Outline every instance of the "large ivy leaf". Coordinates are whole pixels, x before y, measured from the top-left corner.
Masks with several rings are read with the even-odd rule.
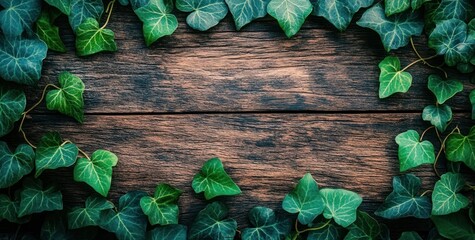
[[[335,0],[331,1],[314,1],[314,9],[313,13],[314,15],[323,17],[335,26],[338,30],[343,31],[347,28],[350,23],[352,19],[354,14],[359,11],[360,8],[365,8],[371,6],[375,0]]]
[[[417,232],[413,231],[409,232],[403,232],[400,237],[399,240],[423,240]]]
[[[77,163],[74,169],[74,180],[80,182],[84,182],[91,186],[94,190],[106,198],[110,188],[112,176],[112,168],[117,165],[118,160],[117,156],[113,153],[105,150],[96,150],[92,155],[90,159],[84,158],[80,158]]]
[[[381,229],[379,223],[367,213],[358,210],[357,214],[357,218],[355,222],[351,224],[348,228],[349,232],[344,239],[347,240],[371,239],[376,239],[380,235]]]
[[[219,158],[212,158],[207,161],[203,166],[200,172],[195,175],[192,183],[192,187],[196,193],[204,192],[205,198],[208,200],[213,198],[217,196],[225,196],[236,195],[241,193],[240,189],[233,181],[225,171],[222,163]]]
[[[463,85],[460,81],[451,79],[447,80],[443,80],[440,76],[433,74],[429,76],[428,81],[428,86],[429,90],[433,92],[433,93],[436,97],[437,101],[439,104],[443,104],[458,93],[462,91],[463,91]]]
[[[1,35],[0,36],[0,77],[5,80],[27,85],[36,85],[41,76],[42,64],[43,60],[46,58],[48,47],[44,42],[38,39],[22,39],[18,38],[12,39],[8,39]]]
[[[437,22],[450,19],[458,19],[463,21],[467,21],[474,16],[475,10],[470,0],[442,0],[430,4],[435,7],[429,8],[426,14],[428,18],[429,18],[431,22]]]
[[[399,145],[398,150],[398,156],[400,164],[400,171],[402,172],[415,167],[419,166],[423,164],[427,164],[434,163],[435,159],[434,147],[431,142],[426,140],[420,142],[420,136],[416,131],[412,130],[408,130],[408,131],[398,134],[395,139],[397,144]]]
[[[465,136],[459,133],[454,133],[449,136],[446,141],[446,156],[449,161],[458,162],[462,162],[466,164],[470,168],[475,171],[475,125],[470,130],[469,135]]]
[[[45,0],[45,2],[54,7],[55,7],[64,14],[66,15],[70,15],[71,8],[71,1],[73,0]]]
[[[323,216],[328,219],[333,219],[336,223],[345,228],[352,224],[356,219],[356,215],[357,209],[363,200],[358,194],[348,190],[342,189],[331,189],[327,188],[320,191],[323,198],[325,205]]]
[[[468,210],[461,210],[461,211],[447,215],[439,216],[434,214],[431,218],[435,225],[440,235],[446,238],[451,239],[475,239],[475,229],[473,224],[472,224],[468,215]]]
[[[139,8],[135,10],[136,15],[138,16],[143,23],[143,32],[146,44],[149,46],[160,38],[164,36],[170,35],[176,30],[178,26],[178,22],[176,16],[170,13],[173,11],[173,2],[169,1],[169,5],[164,2],[166,0],[151,0],[146,6]]]
[[[99,52],[108,51],[112,52],[118,50],[114,39],[115,36],[112,30],[100,27],[96,19],[92,18],[88,18],[81,23],[78,27],[76,31],[76,52],[78,56],[85,56],[94,54]]]
[[[147,239],[150,240],[186,240],[187,238],[187,230],[186,226],[181,225],[177,224],[172,224],[174,225],[169,225],[158,227],[155,228],[147,233]]]
[[[15,199],[9,199],[11,198],[6,195],[2,194],[0,194],[0,222],[4,219],[10,222],[15,223],[21,224],[26,222],[30,219],[28,217],[20,218],[19,219],[18,214],[20,206],[20,200],[19,191],[15,192]]]
[[[283,30],[285,32],[286,36],[290,38],[298,32],[305,21],[306,18],[311,14],[313,7],[309,0],[271,0],[267,6],[267,13],[273,17],[278,21],[280,26]]]
[[[390,96],[395,93],[404,93],[408,91],[412,83],[412,75],[409,73],[401,70],[399,58],[393,56],[389,56],[382,60],[378,65],[381,71],[379,78],[380,85],[379,86],[379,98],[385,98]]]
[[[425,107],[422,114],[422,119],[425,121],[430,121],[432,125],[436,127],[440,132],[444,132],[447,128],[448,124],[452,119],[452,111],[450,107],[447,105],[441,104],[439,105],[430,105]]]
[[[20,180],[24,176],[28,174],[33,170],[34,166],[35,153],[33,149],[28,145],[24,144],[20,144],[16,149],[14,153],[11,152],[6,142],[0,141],[0,188],[6,188],[11,186]]]
[[[469,97],[470,99],[470,101],[472,105],[472,119],[475,119],[475,90],[472,90]]]
[[[104,10],[103,0],[70,0],[71,2],[69,18],[69,22],[72,28],[75,32],[78,30],[79,26],[89,18],[94,18],[95,20],[99,20]]]
[[[33,23],[36,21],[40,14],[41,8],[41,0],[0,0],[0,6],[4,8],[4,9],[0,11],[0,28],[5,36],[9,38],[13,37],[17,37],[21,35],[26,30],[31,31]]]
[[[287,194],[284,199],[282,203],[282,208],[286,211],[290,213],[298,213],[298,219],[300,223],[306,225],[312,222],[316,217],[322,213],[325,207],[316,182],[310,173],[306,173],[298,183],[291,193]]]
[[[140,199],[146,195],[146,193],[141,191],[131,191],[119,198],[119,207],[117,211],[111,209],[105,210],[101,212],[101,220],[100,227],[110,232],[113,232],[119,240],[132,240],[145,239],[147,223],[147,217],[144,215],[140,206]]]
[[[393,190],[386,198],[383,204],[376,210],[375,215],[388,219],[392,219],[408,217],[425,218],[429,218],[431,213],[431,203],[429,197],[422,197],[418,195],[419,189],[420,191],[421,182],[419,178],[412,174],[407,174],[402,176],[395,176],[393,179]]]
[[[328,224],[328,226],[322,229],[311,231],[308,235],[307,240],[339,240],[343,239],[346,233],[346,230],[342,227],[332,221],[332,222]]]
[[[143,211],[148,217],[150,224],[154,225],[156,224],[165,225],[174,224],[178,224],[178,219],[179,209],[177,203],[180,196],[182,192],[180,190],[173,187],[167,184],[159,184],[156,188],[155,192],[153,197],[147,196],[143,197],[140,202],[140,205]]]
[[[36,32],[38,35],[38,37],[46,43],[48,47],[48,49],[59,52],[66,52],[66,48],[63,42],[60,37],[59,32],[59,28],[53,24],[55,20],[59,15],[50,9],[42,12],[39,18],[36,23]]]
[[[36,170],[35,177],[38,177],[44,170],[49,169],[56,169],[62,167],[68,167],[73,165],[76,161],[78,153],[78,149],[75,144],[71,143],[64,143],[59,134],[55,132],[51,132],[46,134],[41,138],[39,143],[37,147],[35,163],[36,163]]]
[[[369,28],[377,32],[380,36],[385,49],[388,51],[405,46],[409,43],[409,38],[412,36],[421,34],[425,23],[419,18],[418,12],[407,12],[387,17],[380,2],[364,12],[363,16],[358,20],[357,25],[362,27]]]
[[[384,3],[385,10],[385,14],[388,16],[398,13],[401,13],[405,11],[410,8],[411,4],[411,0],[385,0]]]
[[[80,78],[68,72],[62,72],[59,76],[59,80],[60,88],[49,91],[46,97],[46,105],[49,110],[56,110],[68,116],[75,118],[78,122],[82,123],[84,119],[84,102],[83,95],[85,87],[84,84]]]
[[[225,0],[234,19],[235,25],[237,30],[240,30],[244,26],[254,20],[258,18],[264,17],[267,13],[266,9],[268,4],[270,0]]]
[[[104,198],[96,196],[91,196],[86,199],[85,208],[79,207],[75,207],[70,210],[67,215],[68,219],[68,229],[76,229],[85,227],[90,226],[99,226],[101,218],[101,211],[114,208],[114,204]]]
[[[432,208],[432,215],[445,215],[456,212],[463,208],[467,207],[469,203],[469,199],[463,195],[459,193],[465,185],[465,181],[461,174],[448,172],[442,175],[440,180],[436,182],[432,196],[433,207]]]
[[[207,205],[204,209],[200,211],[190,227],[189,238],[191,240],[211,239],[218,240],[222,240],[233,239],[236,233],[237,227],[237,222],[233,219],[226,218],[228,214],[228,209],[223,203],[219,202],[214,202]]]
[[[224,0],[176,0],[176,6],[180,11],[187,12],[191,12],[186,19],[187,24],[192,28],[201,31],[205,31],[215,26],[226,16],[228,12],[228,8]]]
[[[287,235],[290,231],[291,227],[291,223],[286,219],[278,219],[273,210],[265,207],[255,207],[249,211],[249,221],[253,227],[243,229],[242,234],[242,240],[260,240],[281,239]]]
[[[35,213],[38,213],[46,211],[63,210],[62,194],[56,187],[52,186],[46,186],[44,187],[42,182],[40,179],[26,178],[23,182],[23,187],[20,193],[21,199],[18,213],[18,217],[21,217]]]
[[[9,88],[3,83],[0,87],[0,137],[1,137],[9,133],[13,128],[15,122],[19,120],[22,116],[23,111],[25,110],[26,104],[26,96],[23,91]]]

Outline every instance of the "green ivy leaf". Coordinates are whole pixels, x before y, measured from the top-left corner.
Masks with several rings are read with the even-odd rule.
[[[105,210],[101,212],[101,220],[100,227],[110,232],[113,232],[119,240],[134,240],[145,239],[147,220],[146,216],[144,215],[140,206],[140,199],[148,194],[141,191],[131,191],[119,198],[119,207],[117,212],[112,209]]]
[[[46,97],[46,105],[49,110],[56,110],[68,116],[75,118],[78,122],[82,123],[84,120],[84,102],[83,95],[85,87],[84,84],[80,78],[68,72],[62,72],[59,76],[59,80],[60,88],[49,91]]]
[[[372,7],[365,11],[363,15],[356,24],[362,27],[369,28],[377,32],[380,36],[383,44],[386,51],[394,50],[407,45],[410,37],[416,35],[416,36],[421,34],[425,23],[419,18],[418,12],[408,12],[387,17],[380,2]]]
[[[226,239],[233,239],[236,233],[237,227],[237,222],[233,219],[226,218],[228,214],[228,209],[223,203],[219,202],[214,202],[207,205],[204,209],[200,211],[190,227],[189,238],[190,240],[213,239],[225,240]]]
[[[419,178],[412,174],[408,174],[401,176],[395,176],[393,179],[393,190],[386,198],[383,204],[376,210],[375,215],[389,219],[394,219],[407,217],[424,218],[422,219],[429,218],[431,213],[431,203],[429,198],[419,196],[418,194],[421,184],[421,182]]]
[[[51,213],[46,216],[43,222],[41,229],[40,235],[40,239],[45,240],[75,240],[92,239],[96,239],[95,237],[97,233],[96,229],[80,230],[75,231],[67,229],[66,220],[62,214],[57,214]]]
[[[122,5],[125,5],[124,2],[130,2],[131,6],[134,11],[139,8],[145,6],[149,3],[150,0],[119,0],[119,3],[120,1]]]
[[[414,11],[418,9],[423,6],[426,2],[430,2],[433,0],[411,0],[411,7],[413,11]]]
[[[102,0],[70,0],[71,2],[69,18],[69,22],[74,32],[77,32],[79,26],[83,23],[89,18],[94,18],[95,20],[99,20],[101,16],[104,11],[104,6]]]
[[[154,195],[154,197],[146,196],[141,199],[140,204],[143,211],[148,217],[150,224],[154,225],[156,224],[165,225],[174,224],[178,224],[178,219],[179,209],[177,203],[180,196],[182,192],[180,190],[173,187],[167,184],[159,184],[156,188]]]
[[[325,204],[325,208],[323,214],[326,219],[333,219],[336,223],[345,228],[352,224],[356,219],[356,215],[357,209],[363,200],[358,194],[348,190],[342,189],[331,189],[327,188],[320,191],[322,197]]]
[[[475,119],[475,90],[472,90],[469,97],[470,99],[470,100],[472,107],[472,119]]]
[[[462,91],[463,91],[463,84],[459,81],[451,79],[447,80],[443,80],[440,76],[433,74],[429,76],[428,81],[428,87],[431,92],[435,95],[439,104],[443,104],[458,93]]]
[[[41,40],[43,40],[47,45],[49,49],[54,51],[61,52],[66,52],[66,48],[63,42],[60,37],[59,32],[59,28],[53,24],[55,20],[59,15],[54,13],[50,8],[48,11],[42,11],[40,16],[36,23],[36,32]]]
[[[346,233],[344,228],[333,222],[332,222],[328,224],[328,226],[322,229],[311,231],[308,235],[307,240],[339,240],[344,238],[345,234]]]
[[[9,38],[13,37],[17,37],[21,35],[26,30],[31,31],[33,23],[36,21],[40,14],[41,8],[41,0],[0,0],[0,6],[4,8],[0,12],[0,28],[5,36]]]
[[[446,238],[451,239],[475,239],[475,231],[474,226],[471,222],[468,215],[468,210],[461,210],[461,211],[447,215],[440,216],[434,215],[431,218],[435,225],[440,235]]]
[[[432,125],[436,127],[440,132],[444,132],[447,128],[448,124],[452,119],[452,112],[451,108],[447,105],[442,104],[440,105],[430,105],[425,107],[422,114],[422,119],[425,121],[430,121]]]
[[[177,224],[172,224],[174,225],[169,225],[158,227],[155,228],[147,233],[147,239],[150,240],[186,240],[187,234],[187,230],[186,226],[181,225]]]
[[[470,2],[472,0],[442,0],[431,4],[435,7],[426,13],[427,17],[433,22],[437,22],[450,19],[458,19],[464,21],[466,21],[470,19],[474,16],[475,10],[473,6]]]
[[[1,35],[0,36],[0,78],[4,79],[4,80],[27,85],[36,85],[41,76],[42,64],[43,61],[46,57],[48,48],[44,42],[38,39],[22,39],[18,38],[14,39],[8,39]]]
[[[192,28],[201,31],[205,31],[215,26],[226,16],[228,12],[228,8],[224,0],[176,0],[176,6],[178,10],[185,12],[191,12],[186,19],[187,24]]]
[[[178,26],[178,22],[176,16],[170,13],[173,11],[173,2],[169,1],[169,5],[165,3],[166,0],[151,0],[146,6],[139,8],[135,10],[136,15],[138,16],[143,23],[143,30],[144,36],[147,46],[149,46],[160,38],[164,36],[170,35],[176,30]]]
[[[196,193],[204,192],[205,198],[208,200],[213,198],[217,196],[229,196],[236,195],[241,193],[240,189],[233,181],[225,171],[222,163],[219,158],[212,158],[205,163],[202,168],[201,171],[194,176],[192,184],[192,187]]]
[[[0,87],[0,137],[4,136],[10,132],[14,127],[14,123],[20,119],[21,119],[23,111],[25,110],[26,104],[26,96],[23,91],[9,88],[3,83]]]
[[[347,240],[373,239],[377,239],[380,234],[381,230],[379,223],[367,213],[358,210],[356,221],[348,227],[349,232],[344,239]]]
[[[76,52],[78,56],[86,56],[105,51],[110,51],[112,52],[118,50],[114,38],[115,36],[112,30],[100,27],[96,19],[92,18],[88,18],[84,21],[78,27],[76,33]]]
[[[48,186],[44,187],[42,182],[40,179],[26,178],[23,182],[23,187],[20,193],[21,199],[18,213],[18,217],[21,217],[35,213],[38,213],[46,211],[63,210],[62,194],[56,187],[52,186]]]
[[[92,155],[90,159],[84,158],[80,158],[77,163],[74,169],[74,180],[78,182],[85,182],[90,186],[98,193],[105,197],[107,197],[110,188],[112,176],[112,168],[117,165],[118,160],[117,156],[113,153],[105,150],[96,150]]]
[[[410,8],[411,4],[411,0],[385,0],[384,3],[385,8],[385,12],[386,16],[389,16],[397,13],[401,13],[405,11]]]
[[[79,207],[75,207],[70,210],[67,215],[68,219],[68,229],[76,229],[85,227],[90,226],[99,226],[101,218],[101,213],[103,210],[112,209],[114,208],[114,204],[104,198],[97,196],[91,196],[86,199],[85,207],[83,208]]]
[[[417,232],[413,231],[409,232],[403,232],[400,237],[399,240],[423,240]]]
[[[12,200],[6,195],[2,194],[0,194],[0,220],[1,222],[3,218],[4,219],[10,222],[20,224],[26,223],[30,219],[26,217],[22,218],[18,218],[18,214],[20,206],[20,200],[19,191],[15,192],[15,198],[16,199]]]
[[[395,139],[397,144],[399,145],[398,150],[398,156],[400,164],[400,171],[402,172],[421,165],[434,163],[435,159],[434,147],[431,142],[426,140],[420,142],[420,136],[416,131],[412,130],[408,130],[408,131],[398,134]]]
[[[287,37],[291,37],[295,35],[299,31],[305,20],[311,13],[313,8],[309,0],[271,0],[267,6],[267,13],[273,17],[278,21],[280,26],[285,33]]]
[[[55,7],[64,14],[66,15],[70,15],[71,10],[70,5],[71,7],[71,0],[45,0],[45,2],[54,7]]]
[[[454,133],[449,136],[446,141],[446,156],[449,161],[458,162],[462,162],[466,164],[470,168],[475,171],[475,125],[470,130],[469,135],[465,136],[459,133]]]
[[[249,221],[253,227],[243,229],[242,234],[242,240],[260,240],[281,239],[290,233],[291,223],[286,219],[278,219],[273,210],[265,207],[261,207],[257,206],[250,210],[249,215]]]
[[[412,75],[409,73],[401,70],[399,58],[393,56],[389,56],[382,60],[378,65],[381,71],[379,78],[380,85],[379,86],[379,98],[385,98],[390,96],[395,93],[404,93],[408,91],[412,83]]]
[[[459,193],[465,185],[465,181],[461,174],[448,172],[442,175],[440,180],[436,182],[432,196],[433,207],[432,208],[432,215],[445,215],[456,212],[463,208],[467,207],[469,203],[469,199],[463,195]]]
[[[306,225],[312,222],[316,217],[322,213],[325,207],[316,182],[310,173],[306,173],[302,178],[296,186],[292,191],[292,192],[286,195],[282,203],[282,208],[286,211],[290,213],[298,213],[298,219],[300,223]]]
[[[237,30],[239,30],[244,26],[254,20],[266,16],[267,14],[267,6],[270,0],[225,0],[228,6],[230,11],[233,16],[235,24]]]
[[[9,187],[21,180],[23,176],[27,175],[33,170],[34,166],[35,153],[33,149],[28,145],[24,144],[20,144],[16,149],[14,153],[11,152],[6,142],[0,141],[0,189]]]
[[[44,170],[49,169],[56,169],[62,167],[68,167],[73,165],[76,161],[78,153],[78,149],[75,144],[71,143],[63,142],[59,134],[55,132],[51,132],[44,135],[41,139],[37,147],[35,163],[36,163],[36,172],[35,177],[38,177]]]
[[[359,11],[360,8],[365,8],[371,6],[375,0],[335,0],[333,1],[318,1],[314,2],[314,9],[313,13],[314,15],[323,17],[335,26],[338,30],[343,31],[347,28],[350,23],[352,19],[354,14]]]

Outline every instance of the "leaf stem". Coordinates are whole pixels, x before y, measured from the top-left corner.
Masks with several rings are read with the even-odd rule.
[[[422,61],[422,62],[426,62],[424,61],[432,59],[434,58],[438,56],[439,55],[435,55],[425,58],[421,58],[415,61],[414,61],[398,72],[402,72],[406,70],[416,64]]]
[[[315,231],[323,229],[328,226],[331,222],[331,219],[330,219],[325,223],[322,225],[318,227],[308,228],[305,229],[300,231],[298,228],[298,219],[296,219],[295,224],[296,235],[294,236],[292,240],[296,240],[300,234],[310,231]]]
[[[105,12],[108,14],[106,21],[102,27],[101,26],[100,30],[106,29],[104,28],[108,25],[112,12],[112,10],[114,6],[116,0],[112,0],[112,1],[108,3],[107,7]]]
[[[433,191],[434,190],[429,189],[425,191],[421,194],[421,198],[422,197],[429,193]]]
[[[433,126],[431,126],[429,127],[423,131],[423,132],[420,137],[419,141],[422,141],[424,136],[427,132],[428,131],[433,128],[435,127]]]
[[[411,46],[413,50],[420,60],[421,58],[424,64],[432,68],[437,69],[443,72],[446,79],[448,78],[447,72],[439,66],[435,66],[426,61],[429,59],[424,59],[419,53],[415,47],[412,37],[410,39]]]
[[[446,141],[450,135],[454,133],[456,130],[459,134],[460,132],[460,130],[457,125],[444,139],[441,144],[441,146],[438,152],[434,162],[433,167],[434,171],[439,178],[442,176],[438,173],[436,166],[439,158],[443,150],[445,150],[445,145]]]
[[[82,149],[78,148],[79,153],[80,153],[86,158],[90,161],[92,160],[90,158]]]

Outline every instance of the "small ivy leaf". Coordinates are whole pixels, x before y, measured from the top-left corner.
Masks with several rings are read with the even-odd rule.
[[[417,232],[413,231],[409,232],[403,232],[400,237],[399,240],[423,240]]]
[[[357,209],[363,200],[358,194],[348,190],[342,189],[331,189],[327,188],[320,191],[322,197],[325,204],[325,208],[323,214],[326,219],[333,219],[336,223],[345,228],[352,224],[356,219],[356,215]]]
[[[472,119],[475,119],[475,90],[472,90],[469,97],[470,99],[470,100],[472,107]]]
[[[417,36],[421,34],[424,27],[424,22],[419,18],[419,14],[416,12],[408,12],[387,17],[380,2],[364,12],[363,16],[358,20],[357,24],[361,27],[369,28],[377,32],[380,36],[383,44],[386,51],[394,50],[407,45],[411,36]]]
[[[207,205],[204,209],[200,211],[190,227],[189,238],[190,240],[213,239],[233,239],[236,233],[237,227],[237,223],[234,219],[226,218],[228,214],[228,209],[223,203],[219,202],[214,202]]]
[[[90,226],[99,226],[101,218],[101,213],[103,210],[112,209],[114,208],[114,204],[104,198],[97,196],[91,196],[86,199],[85,208],[75,207],[70,210],[67,215],[68,219],[68,229],[76,229],[85,227]]]
[[[40,14],[41,8],[41,0],[0,0],[0,6],[4,8],[0,12],[0,28],[4,34],[7,38],[18,37],[26,30],[31,31],[33,23],[36,21]]]
[[[187,24],[192,28],[201,31],[205,31],[215,26],[226,16],[228,12],[228,8],[224,0],[176,0],[176,8],[183,12],[191,12],[186,19]]]
[[[147,217],[144,215],[140,206],[140,199],[148,194],[141,191],[131,191],[119,198],[119,207],[117,212],[112,209],[105,210],[101,212],[101,220],[100,227],[110,232],[114,233],[119,240],[134,240],[145,239],[147,223]]]
[[[434,7],[429,9],[426,13],[427,17],[430,21],[434,23],[445,20],[452,19],[458,19],[463,21],[467,21],[472,18],[475,14],[475,10],[470,0],[442,0],[438,2],[431,3]]]
[[[178,219],[179,209],[177,203],[180,196],[182,192],[180,190],[173,187],[167,184],[159,184],[156,188],[154,195],[154,197],[146,196],[143,197],[140,202],[140,205],[143,211],[148,217],[150,224],[153,225],[159,224],[161,225],[178,224]]]
[[[298,213],[298,219],[301,224],[306,225],[311,223],[316,217],[322,213],[325,207],[323,200],[320,194],[318,186],[316,182],[310,173],[306,173],[302,178],[296,186],[292,191],[292,192],[286,195],[282,203],[282,208],[286,211],[290,213]]]
[[[178,25],[178,21],[174,14],[170,14],[173,10],[173,2],[170,1],[170,5],[165,3],[166,0],[151,0],[146,6],[139,8],[135,10],[136,15],[138,16],[143,23],[143,32],[144,36],[147,46],[149,46],[160,38],[164,36],[170,35],[177,29]]]
[[[385,98],[390,96],[395,93],[404,93],[408,91],[412,83],[412,75],[409,73],[401,70],[399,58],[392,56],[388,56],[382,61],[378,65],[381,71],[379,78],[380,85],[379,86],[379,98]]]
[[[70,15],[71,7],[70,9],[71,4],[71,0],[45,0],[45,2],[52,6],[56,8],[64,14],[66,15]]]
[[[475,125],[470,130],[469,135],[465,136],[459,133],[454,133],[449,136],[446,141],[446,156],[449,161],[458,162],[462,162],[470,168],[475,171]]]
[[[469,203],[469,199],[463,195],[458,192],[464,188],[465,182],[461,174],[453,173],[448,172],[448,173],[442,175],[440,180],[436,182],[432,196],[433,207],[432,208],[432,215],[445,215],[456,212],[463,208],[467,207]]]
[[[225,0],[228,6],[230,11],[233,16],[236,28],[238,31],[244,26],[252,21],[256,19],[261,18],[267,15],[266,9],[268,4],[270,0]]]
[[[328,226],[322,229],[311,231],[308,235],[307,240],[339,240],[344,238],[345,234],[346,233],[344,228],[333,222],[331,222]]]
[[[21,119],[23,111],[25,110],[26,104],[26,96],[24,92],[20,90],[8,88],[4,83],[0,87],[0,137],[4,136],[10,132],[13,128],[15,122]]]
[[[375,0],[335,0],[333,1],[318,1],[314,2],[314,8],[313,15],[324,17],[326,19],[335,26],[338,30],[343,31],[347,28],[350,23],[352,19],[354,14],[359,11],[360,8],[365,8],[371,6]]]
[[[346,229],[350,230],[344,239],[347,240],[371,239],[376,239],[380,235],[381,229],[379,223],[367,213],[360,211],[357,212],[357,220]]]
[[[151,0],[120,0],[123,1],[129,1],[132,7],[132,8],[134,11],[139,8],[146,6],[150,1]],[[164,0],[167,1],[169,0]]]
[[[10,187],[16,183],[33,170],[34,166],[35,153],[33,149],[28,145],[24,144],[20,144],[12,154],[6,142],[0,141],[0,189]]]
[[[242,240],[262,240],[277,239],[281,239],[290,233],[291,225],[290,221],[287,219],[278,219],[273,210],[265,207],[261,207],[257,206],[250,210],[249,215],[249,221],[253,227],[243,229],[242,234]]]
[[[12,200],[6,195],[2,194],[0,194],[0,221],[3,219],[13,223],[21,224],[25,223],[29,221],[29,218],[27,217],[22,218],[18,218],[18,214],[20,206],[20,200],[19,191],[15,192],[15,198],[16,199]]]
[[[438,55],[444,55],[445,63],[449,66],[454,66],[460,62],[466,63],[470,61],[475,51],[475,39],[468,38],[468,28],[466,23],[457,19],[451,19],[442,21],[436,23],[436,27],[429,36],[428,45],[429,47],[434,49]]]
[[[158,227],[155,228],[147,233],[147,238],[145,239],[152,240],[186,240],[187,234],[187,230],[186,226],[177,224],[172,224],[174,225],[169,225]]]
[[[458,93],[462,91],[463,91],[463,84],[459,81],[451,79],[447,80],[443,80],[440,76],[433,74],[429,76],[428,81],[428,87],[431,92],[435,95],[439,104],[443,104]]]
[[[93,188],[96,192],[100,194],[104,197],[107,197],[110,188],[112,176],[112,168],[117,165],[118,160],[117,156],[113,153],[105,150],[96,150],[92,155],[90,159],[84,158],[80,158],[77,163],[74,169],[74,180],[78,182],[84,182]]]
[[[289,38],[295,35],[299,31],[305,20],[311,13],[313,8],[309,0],[271,0],[267,6],[267,13],[276,19],[282,29]]]
[[[69,18],[69,22],[75,33],[81,24],[85,22],[88,18],[92,18],[96,20],[99,20],[104,10],[103,0],[69,0],[71,1]]]
[[[99,24],[96,19],[92,18],[88,18],[84,21],[78,27],[76,33],[76,52],[78,56],[86,56],[105,51],[109,51],[112,52],[118,50],[114,39],[115,36],[113,31],[109,29],[99,27]]]
[[[36,23],[36,32],[39,38],[45,42],[50,50],[61,52],[66,52],[66,48],[63,42],[60,37],[59,32],[59,28],[53,24],[58,15],[54,14],[52,10],[50,10],[42,12],[39,18]]]
[[[217,196],[229,196],[236,195],[241,193],[240,189],[229,176],[225,171],[222,163],[219,158],[212,158],[205,163],[202,168],[201,171],[194,176],[192,184],[192,187],[196,193],[204,192],[205,198],[208,200],[213,198]]]
[[[63,210],[62,194],[56,187],[52,186],[46,186],[44,187],[42,182],[40,179],[26,178],[23,182],[23,187],[20,193],[21,199],[18,213],[18,217],[21,217],[35,213],[38,213],[46,211]]]
[[[442,104],[440,105],[430,105],[425,107],[422,114],[422,119],[425,121],[430,121],[432,125],[436,127],[440,132],[444,132],[447,128],[448,124],[452,119],[452,112],[451,108],[447,105]]]
[[[60,88],[58,89],[51,90],[47,93],[46,100],[46,105],[49,110],[56,110],[68,116],[75,118],[78,122],[82,123],[84,120],[84,102],[83,95],[85,87],[84,84],[80,78],[68,72],[63,72],[58,76]]]
[[[426,140],[420,141],[420,136],[416,131],[412,130],[408,130],[408,131],[398,134],[395,139],[397,144],[399,145],[398,150],[398,156],[400,164],[400,172],[402,172],[421,165],[434,163],[435,159],[434,147],[431,142]]]
[[[452,239],[475,239],[475,229],[468,215],[468,210],[461,210],[461,211],[447,215],[440,216],[434,215],[431,218],[435,225],[440,235],[445,238]]]
[[[44,135],[41,139],[37,147],[35,162],[36,164],[36,170],[35,177],[38,177],[44,170],[49,169],[56,169],[62,167],[68,167],[73,165],[76,161],[78,153],[78,149],[75,144],[71,143],[63,142],[59,134],[55,132],[51,132]]]
[[[376,239],[379,240],[391,240],[389,228],[388,229],[387,225],[380,223],[380,229],[381,231],[379,235]]]
[[[397,13],[401,13],[405,11],[410,8],[411,2],[411,0],[385,0],[384,3],[385,8],[385,12],[386,16],[390,16]]]
[[[462,73],[466,74],[471,73],[475,71],[475,66],[470,63],[464,63],[460,62],[458,63],[457,63],[456,67],[459,72]]]
[[[411,7],[413,11],[414,11],[418,9],[423,6],[426,2],[429,2],[433,0],[411,0]]]
[[[0,78],[4,79],[4,80],[27,85],[36,85],[41,76],[42,64],[43,60],[46,58],[48,47],[44,42],[38,39],[23,39],[19,38],[13,39],[8,39],[0,35]]]
[[[431,213],[431,203],[429,198],[425,197],[420,197],[418,194],[421,184],[421,182],[419,178],[412,174],[408,174],[401,176],[395,176],[393,179],[393,190],[386,198],[383,204],[376,210],[375,215],[388,219],[394,219],[408,217],[423,218],[421,219],[429,218]]]

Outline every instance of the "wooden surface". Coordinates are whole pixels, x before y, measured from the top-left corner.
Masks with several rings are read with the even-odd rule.
[[[364,198],[362,208],[370,212],[375,210],[391,190],[391,177],[398,174],[397,146],[393,139],[398,133],[411,129],[421,131],[430,126],[420,118],[423,107],[434,102],[426,86],[426,79],[431,70],[419,65],[409,69],[415,78],[410,92],[383,100],[378,99],[378,64],[386,55],[376,34],[353,25],[344,33],[338,32],[321,18],[310,17],[300,32],[293,39],[287,39],[276,23],[268,18],[253,23],[237,33],[229,16],[218,26],[205,33],[197,32],[185,26],[184,14],[178,14],[180,26],[173,36],[163,38],[150,48],[145,48],[139,19],[128,8],[118,7],[112,17],[109,28],[115,31],[119,51],[82,58],[74,56],[74,44],[70,29],[62,28],[69,51],[65,54],[51,53],[45,61],[41,86],[55,82],[60,71],[69,71],[81,77],[85,83],[85,123],[81,126],[69,118],[46,111],[43,104],[24,124],[34,143],[47,131],[56,130],[87,152],[102,148],[114,151],[119,156],[119,164],[114,170],[111,198],[115,201],[128,190],[141,189],[151,193],[158,182],[167,182],[185,191],[180,201],[180,222],[189,223],[205,203],[201,196],[194,194],[191,188],[191,179],[205,161],[212,157],[221,157],[227,171],[243,190],[243,195],[222,199],[231,206],[231,216],[236,218],[241,228],[247,225],[247,211],[257,204],[278,209],[284,196],[306,172],[311,172],[322,187],[341,187],[357,192]],[[72,182],[71,170],[63,170],[57,174],[45,173],[48,178],[61,182],[66,203],[71,206],[81,203],[92,190],[85,185]],[[459,119],[469,119],[468,89],[451,102]],[[431,167],[422,167],[415,170],[427,189],[435,180]],[[399,51],[404,66],[417,58],[408,47]],[[391,226],[398,231],[412,228],[410,220],[398,226]],[[40,91],[30,92],[29,106],[35,101]],[[12,133],[8,138],[20,142],[20,137]],[[431,51],[422,49],[425,56],[433,55]],[[465,131],[469,124],[462,122],[461,128]],[[426,40],[420,37],[417,42],[422,43]]]

